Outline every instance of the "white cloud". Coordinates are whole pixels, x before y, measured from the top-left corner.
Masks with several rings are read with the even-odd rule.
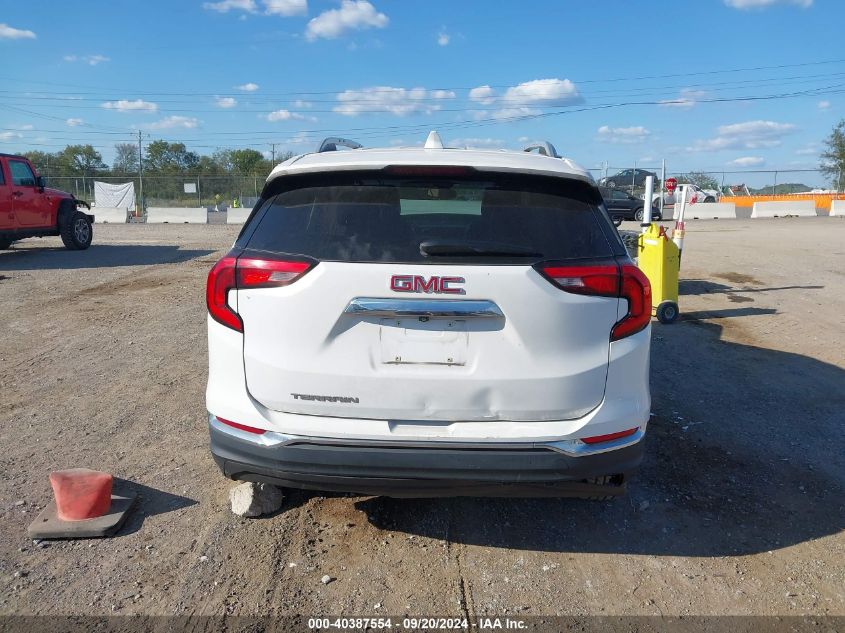
[[[231,97],[216,97],[215,102],[218,107],[225,109],[234,108],[237,104],[237,100]]]
[[[479,148],[483,149],[488,148],[498,148],[505,145],[505,140],[494,138],[471,138],[460,138],[452,139],[447,145],[455,147]]]
[[[678,98],[667,100],[661,100],[659,103],[660,107],[669,107],[683,109],[690,109],[695,106],[696,101],[706,96],[706,92],[689,88],[685,88],[680,91]]]
[[[298,99],[293,102],[294,107],[297,108],[301,109],[310,108],[313,104],[310,102]]]
[[[139,99],[133,101],[127,100],[121,100],[102,103],[101,106],[106,109],[111,109],[123,112],[138,111],[153,112],[157,111],[158,107],[156,103],[149,102]]]
[[[448,33],[442,31],[438,33],[437,40],[438,45],[444,47],[449,45],[451,37]]]
[[[383,13],[378,12],[372,4],[366,0],[341,0],[341,8],[328,10],[322,13],[308,22],[305,35],[307,40],[313,41],[319,38],[333,39],[350,30],[360,30],[370,28],[385,28],[389,22],[389,18]]]
[[[553,107],[579,103],[583,100],[574,83],[567,79],[552,78],[529,81],[507,88],[503,95],[499,96],[496,91],[488,85],[479,86],[470,90],[469,95],[470,100],[486,105],[498,104],[503,107],[492,114],[494,118],[502,119],[537,114],[539,106]],[[475,112],[476,118],[483,118],[489,114],[482,112]]]
[[[4,131],[6,132],[0,132],[0,140],[5,141],[10,141],[23,138],[23,135],[18,132]]]
[[[470,100],[486,105],[490,105],[496,101],[495,90],[488,85],[484,85],[471,89],[469,92],[469,96]]]
[[[36,39],[36,35],[34,31],[14,28],[4,23],[0,23],[0,39],[9,39],[13,40],[20,39]]]
[[[82,125],[84,123],[83,119],[79,118],[69,118],[66,120],[66,124],[71,127],[74,127]]]
[[[743,157],[740,157],[730,161],[726,164],[733,166],[742,167],[753,167],[762,165],[765,163],[765,159],[761,157],[753,156],[747,156]]]
[[[246,92],[254,92],[259,89],[259,85],[251,82],[236,86],[236,89]]]
[[[817,145],[811,144],[806,145],[806,146],[795,151],[795,155],[818,155],[820,151]]]
[[[72,62],[81,61],[91,66],[95,66],[101,63],[111,61],[110,58],[102,55],[97,54],[95,55],[85,55],[81,56],[77,55],[64,55],[63,60],[67,62]]]
[[[812,6],[814,0],[724,0],[725,5],[732,8],[744,10],[755,9],[762,9],[779,4],[800,6],[802,8],[808,8]]]
[[[217,2],[206,2],[203,4],[203,8],[223,13],[227,13],[231,10],[237,10],[246,11],[252,13],[256,12],[258,7],[255,0],[221,0]]]
[[[353,116],[364,113],[384,112],[399,116],[417,113],[429,114],[441,109],[441,105],[432,101],[452,100],[455,96],[455,92],[444,90],[436,90],[432,91],[419,87],[410,89],[381,86],[356,90],[347,90],[337,95],[337,100],[341,103],[333,108],[334,112],[349,116]]]
[[[285,109],[279,109],[266,115],[266,120],[273,122],[292,120],[310,120],[315,121],[316,119],[312,117],[306,117],[305,115]]]
[[[621,144],[634,144],[644,142],[652,133],[646,128],[642,126],[621,127],[613,128],[605,125],[597,129],[597,141],[602,142]]]
[[[177,128],[190,129],[198,128],[200,121],[196,118],[177,115],[173,116],[169,116],[148,125],[148,128],[154,130],[161,130]]]
[[[266,9],[266,14],[287,16],[302,15],[307,14],[308,9],[307,0],[264,0],[264,4]]]
[[[687,148],[688,151],[716,151],[732,149],[755,149],[776,147],[782,144],[782,138],[796,130],[796,126],[792,124],[760,120],[734,124],[717,127],[717,137],[710,139],[696,141],[692,146]]]
[[[831,102],[827,100],[822,100],[817,103],[819,110],[826,110],[830,108],[831,106]]]

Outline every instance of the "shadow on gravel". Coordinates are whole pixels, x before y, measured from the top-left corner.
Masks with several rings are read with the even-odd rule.
[[[693,321],[697,322],[706,319],[716,319],[777,314],[777,310],[772,308],[762,308],[746,307],[744,308],[737,308],[719,309],[690,312],[681,312],[678,317],[680,321]]]
[[[186,508],[198,504],[195,500],[182,496],[169,493],[134,482],[115,477],[113,485],[114,492],[118,494],[125,493],[135,494],[138,498],[123,527],[117,532],[116,536],[126,536],[137,532],[142,526],[145,518]]]
[[[450,499],[404,500],[377,497],[355,503],[378,528],[472,545],[542,551],[717,557],[756,554],[838,534],[845,526],[845,443],[842,438],[845,370],[807,357],[721,340],[722,326],[705,322],[679,323],[667,327],[655,323],[652,359],[654,411],[647,436],[645,463],[630,483],[627,496],[606,503],[568,499]]]
[[[115,245],[99,245],[95,244],[85,251],[69,251],[61,247],[33,248],[21,248],[0,252],[0,271],[52,270],[119,267],[179,263],[211,254],[215,250],[183,250],[175,245],[155,245],[137,244]]]
[[[679,281],[679,295],[686,295],[719,294],[729,294],[736,293],[740,294],[790,290],[811,290],[824,289],[823,285],[799,285],[776,287],[750,287],[746,284],[742,287],[735,287],[708,280],[692,279],[683,279]],[[751,280],[750,283],[760,283]]]

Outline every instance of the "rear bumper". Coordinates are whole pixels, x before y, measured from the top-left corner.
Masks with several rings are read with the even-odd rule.
[[[456,496],[601,496],[624,493],[624,479],[640,465],[643,451],[643,432],[582,450],[575,444],[553,443],[483,444],[432,442],[398,443],[369,441],[355,442],[288,436],[273,433],[254,435],[225,426],[210,415],[211,452],[224,474],[231,479],[272,483],[283,487],[401,497]],[[620,475],[613,486],[589,484],[585,480],[606,475]]]

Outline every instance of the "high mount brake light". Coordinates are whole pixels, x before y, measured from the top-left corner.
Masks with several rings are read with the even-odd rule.
[[[618,265],[614,264],[580,265],[542,265],[538,267],[542,274],[560,289],[570,293],[592,296],[617,297],[626,299],[628,303],[628,313],[612,327],[610,341],[618,340],[639,332],[647,326],[651,318],[651,289],[647,278],[636,266],[629,264]]]
[[[467,176],[478,172],[472,167],[460,166],[417,165],[393,165],[385,168],[384,171],[390,175],[401,176],[450,177]]]
[[[250,289],[280,287],[291,284],[313,267],[313,263],[297,261],[278,260],[245,256],[240,257],[229,254],[223,257],[210,271],[207,280],[206,297],[209,314],[218,322],[239,332],[243,332],[243,324],[239,315],[228,303],[228,292],[234,289]]]

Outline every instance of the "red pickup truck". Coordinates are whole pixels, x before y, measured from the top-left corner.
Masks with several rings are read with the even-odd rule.
[[[29,237],[39,237],[58,234],[67,248],[71,250],[83,250],[88,248],[92,242],[94,216],[81,211],[79,207],[91,208],[88,203],[76,199],[72,194],[45,187],[45,182],[28,159],[22,156],[0,153],[0,249],[7,249],[14,241]]]

